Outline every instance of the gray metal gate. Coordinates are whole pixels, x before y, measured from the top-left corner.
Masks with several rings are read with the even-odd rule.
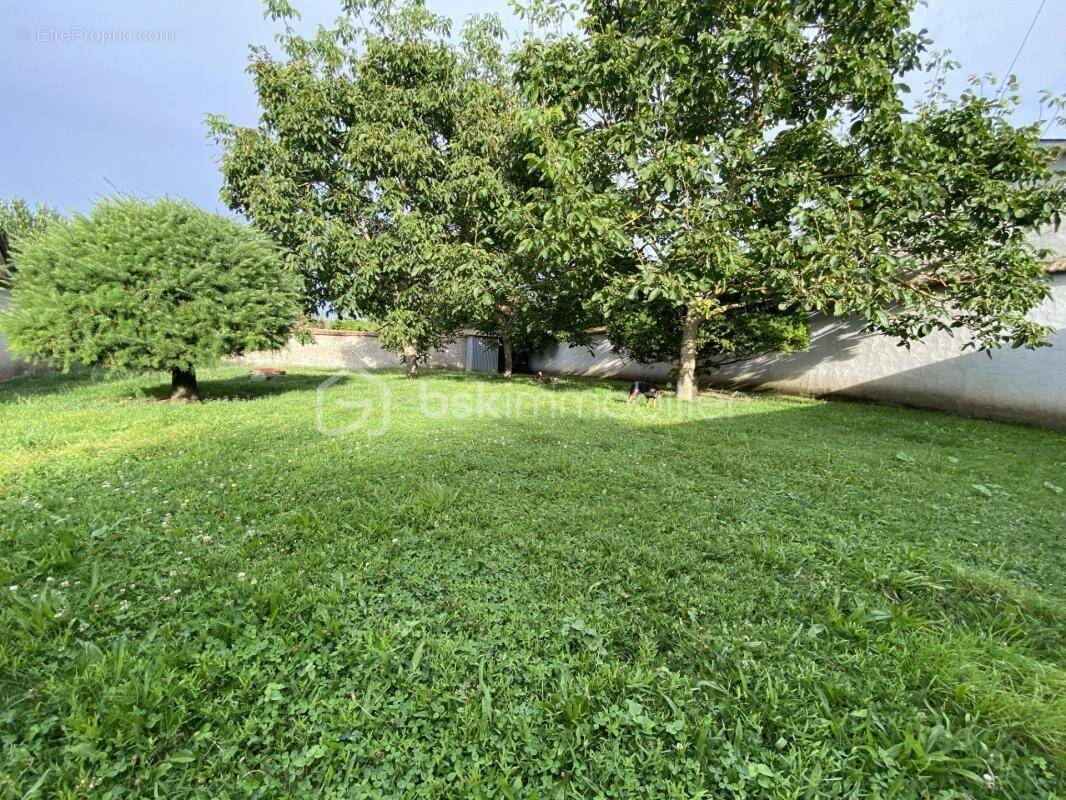
[[[466,371],[489,372],[494,373],[498,372],[499,352],[498,341],[492,337],[484,337],[471,335],[467,337],[466,362]]]

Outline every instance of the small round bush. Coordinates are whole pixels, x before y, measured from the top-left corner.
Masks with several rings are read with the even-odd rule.
[[[242,352],[283,347],[298,316],[299,294],[296,278],[285,271],[279,253],[268,239],[242,223],[199,209],[189,202],[167,198],[152,202],[120,197],[102,200],[90,212],[53,225],[21,244],[9,310],[0,319],[0,326],[15,353],[68,368],[74,364],[135,371],[166,370],[172,373],[172,400],[198,400],[195,368]]]

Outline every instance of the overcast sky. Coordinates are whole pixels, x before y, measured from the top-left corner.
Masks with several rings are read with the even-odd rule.
[[[0,198],[15,195],[67,209],[86,209],[98,197],[118,189],[149,195],[167,194],[186,197],[207,208],[222,210],[216,149],[205,139],[204,112],[222,113],[238,123],[255,123],[257,108],[249,77],[245,72],[248,44],[270,42],[277,26],[263,19],[259,0],[0,0],[0,85],[3,89],[3,114],[0,135]],[[937,49],[950,49],[962,66],[949,87],[956,93],[964,89],[966,74],[1005,73],[1041,0],[932,0],[915,14],[915,28],[928,28]],[[1035,120],[1040,89],[1066,94],[1066,1],[1048,0],[1014,70],[1021,80],[1024,102],[1017,121]],[[429,0],[432,8],[459,21],[471,13],[498,12],[513,31],[521,29],[504,0]],[[302,27],[333,20],[338,0],[292,0],[303,16]],[[1066,130],[1048,130],[1048,136],[1066,136]],[[116,37],[145,41],[107,41]]]

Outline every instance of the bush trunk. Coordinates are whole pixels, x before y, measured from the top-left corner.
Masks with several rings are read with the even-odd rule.
[[[170,401],[177,403],[186,403],[199,402],[200,398],[198,385],[194,369],[186,370],[175,367],[172,371],[172,379]]]

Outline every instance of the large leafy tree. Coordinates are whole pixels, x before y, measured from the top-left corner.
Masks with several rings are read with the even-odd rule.
[[[403,354],[410,375],[429,350],[455,336],[465,324],[500,338],[509,375],[514,346],[530,346],[550,335],[581,341],[589,319],[588,285],[570,281],[565,262],[538,257],[538,226],[531,219],[534,193],[547,191],[542,175],[530,169],[525,156],[534,145],[526,130],[496,17],[473,18],[464,29],[458,45],[449,38],[450,22],[427,11],[419,0],[400,3],[370,0],[346,3],[336,26],[305,39],[288,27],[280,38],[282,58],[254,48],[251,67],[263,115],[254,128],[240,128],[217,116],[209,119],[214,135],[223,145],[224,199],[285,247],[293,264],[307,275],[309,311],[327,306],[342,315],[370,317],[379,323],[383,345]],[[273,14],[288,20],[294,12],[282,3],[271,4]]]
[[[89,214],[54,223],[20,247],[9,308],[0,317],[0,325],[13,351],[32,358],[45,359],[66,368],[73,364],[130,370],[168,370],[172,378],[172,401],[193,401],[200,397],[194,367],[247,351],[278,348],[287,341],[299,312],[298,282],[284,270],[276,246],[261,234],[236,221],[203,211],[184,201],[165,199],[153,202],[118,197],[99,202]]]
[[[453,337],[464,322],[462,308],[468,296],[454,269],[459,241],[453,217],[447,151],[454,134],[461,70],[445,19],[432,14],[419,1],[401,4],[372,0],[346,3],[335,28],[321,29],[310,39],[296,34],[289,23],[294,13],[284,2],[268,3],[272,15],[287,20],[285,32],[279,36],[282,57],[274,57],[266,47],[253,48],[250,67],[262,112],[257,127],[238,127],[219,117],[209,117],[210,129],[225,148],[222,164],[224,199],[284,247],[291,263],[306,275],[308,311],[326,307],[344,316],[367,316],[379,322],[384,345],[402,353],[410,375],[430,349]]]
[[[1062,187],[1054,184],[1034,126],[1017,129],[1006,120],[1008,103],[969,92],[958,99],[907,104],[903,77],[921,66],[926,40],[909,29],[912,0],[658,0],[652,3],[587,0],[576,32],[527,40],[518,73],[529,97],[546,108],[544,118],[571,122],[566,137],[545,136],[543,165],[561,192],[544,217],[555,251],[598,250],[609,274],[603,302],[621,346],[646,359],[670,354],[679,365],[678,397],[693,398],[701,362],[768,349],[801,348],[806,342],[805,317],[811,312],[860,315],[873,328],[908,343],[937,330],[961,330],[964,347],[1038,346],[1048,333],[1025,316],[1047,293],[1039,257],[1025,239],[1032,227],[1054,220],[1063,203]]]

